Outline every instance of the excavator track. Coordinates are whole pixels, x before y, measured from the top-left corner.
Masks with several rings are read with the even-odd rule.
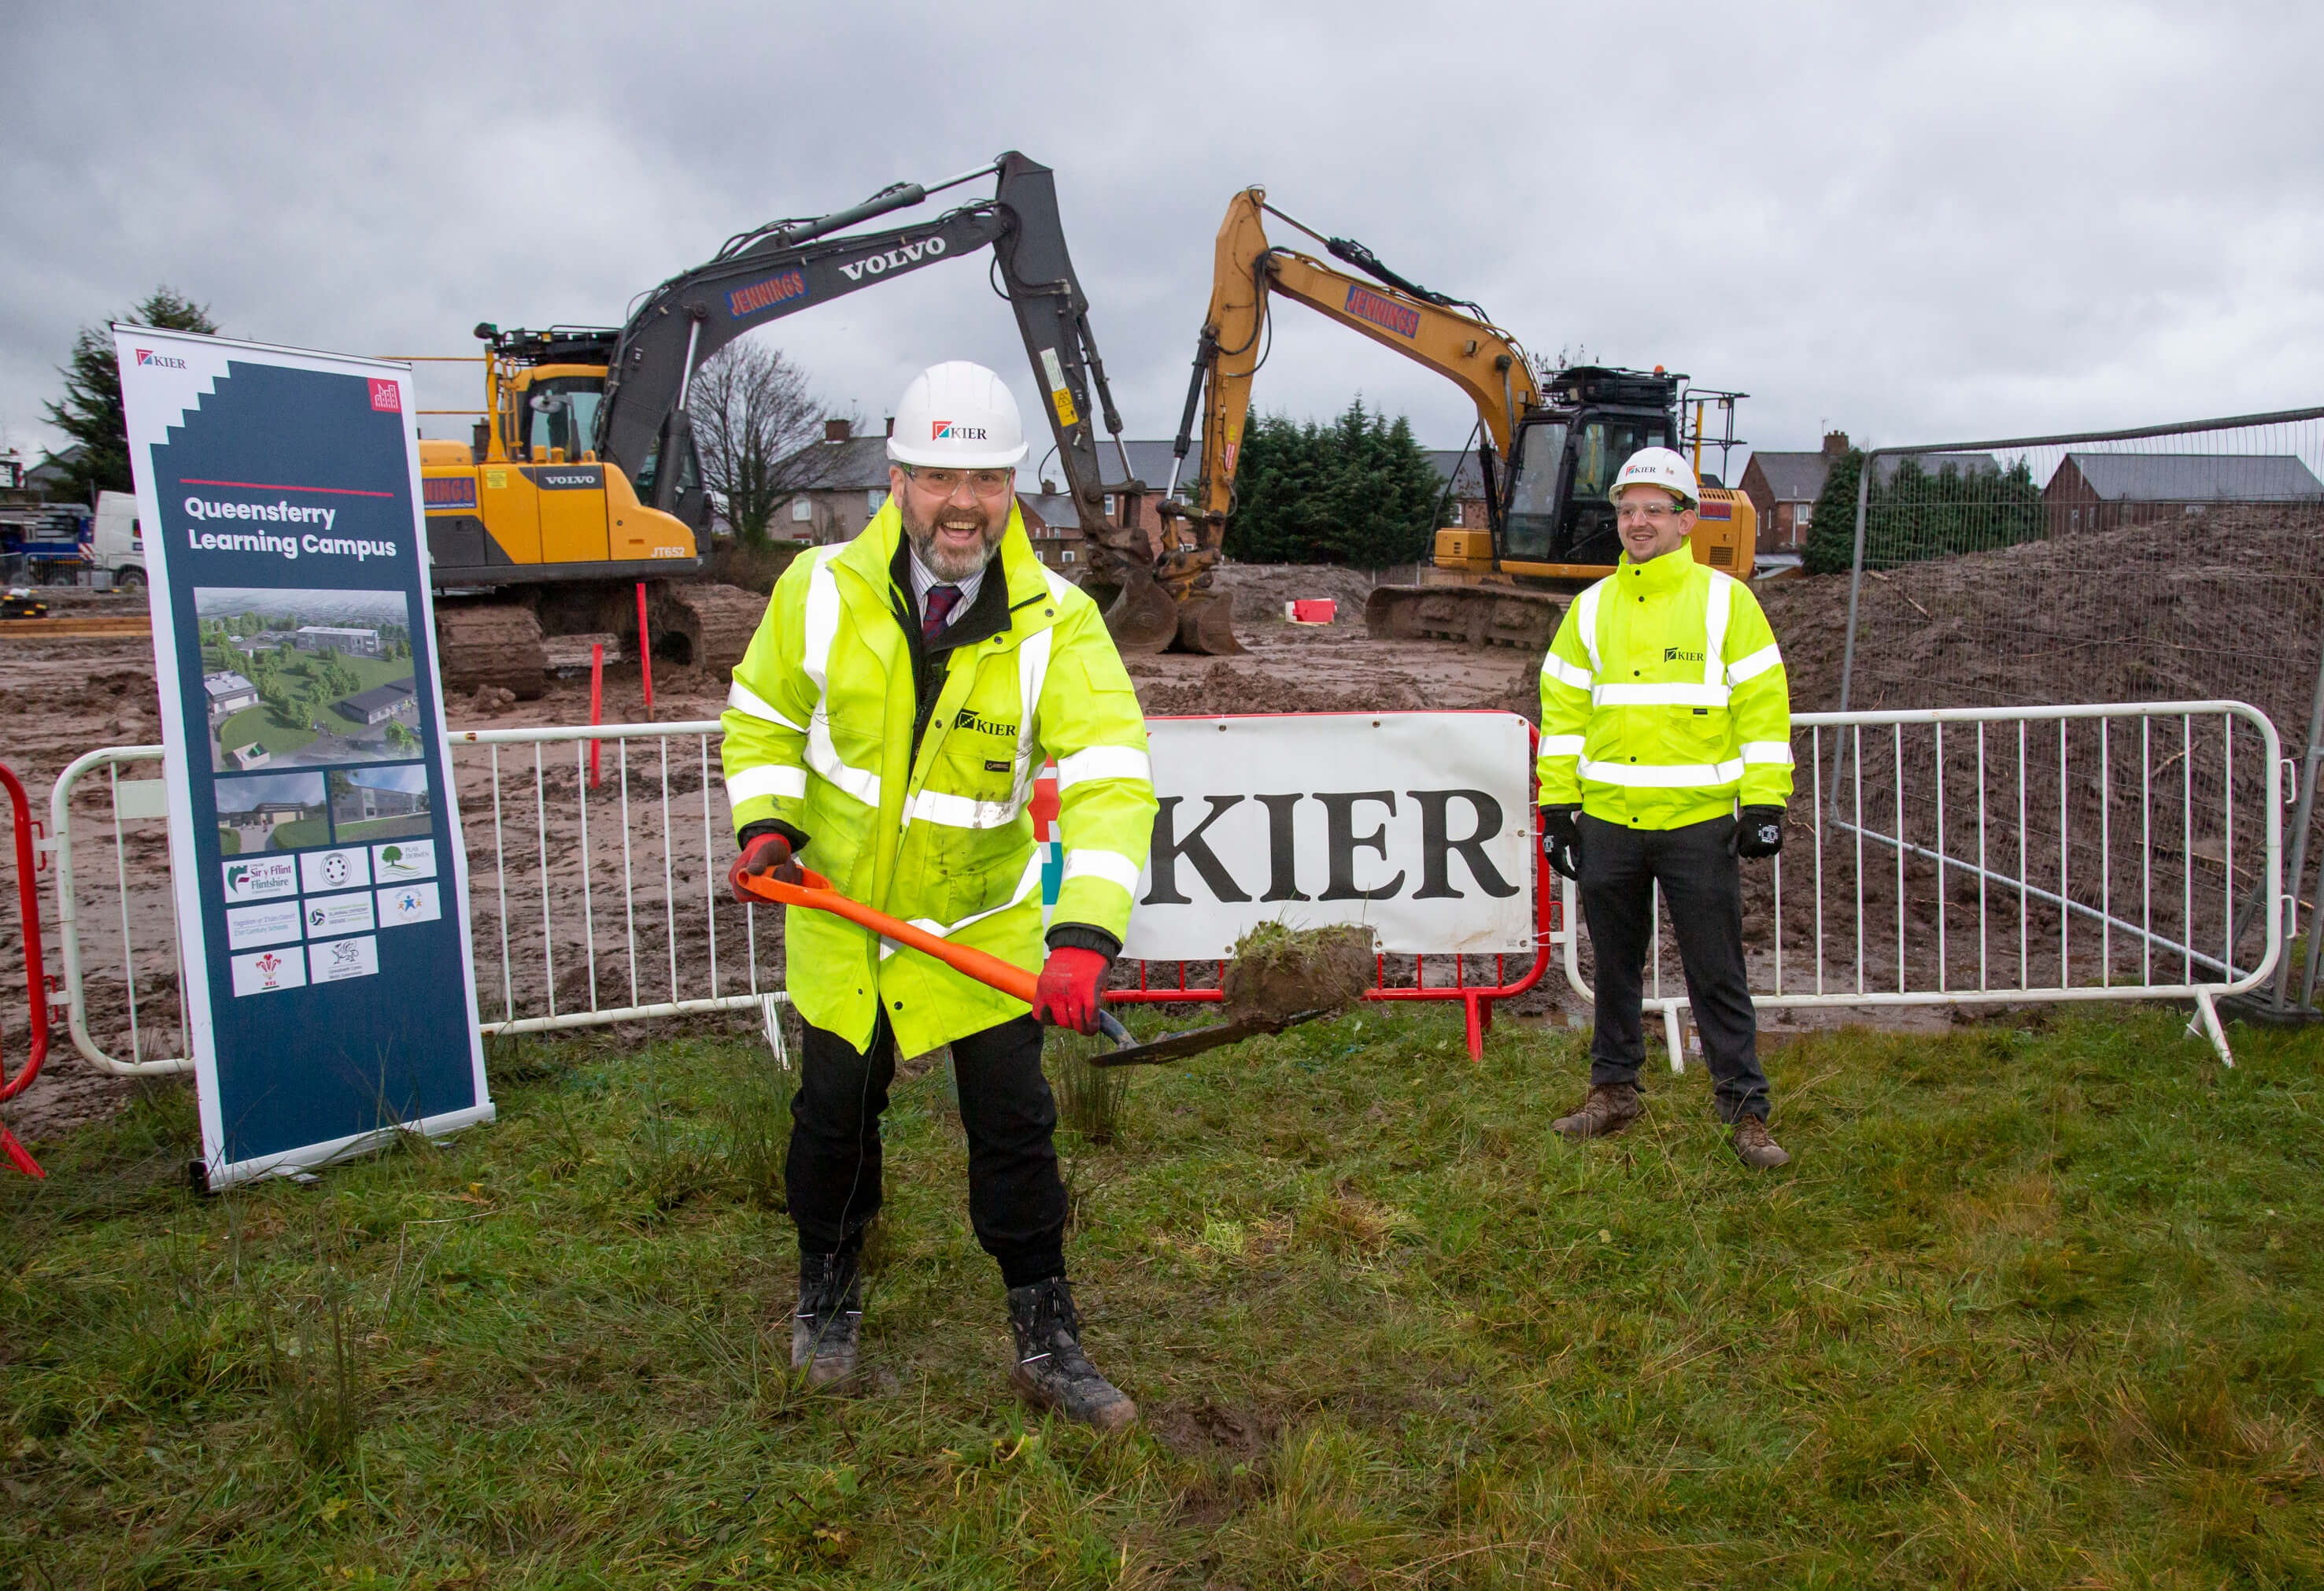
[[[653,653],[725,676],[740,662],[766,611],[768,597],[736,586],[711,583],[667,584],[655,590]]]
[[[537,699],[547,692],[547,662],[539,619],[530,606],[508,602],[439,603],[435,613],[442,684],[447,695],[473,691],[483,685],[507,689],[521,699]]]
[[[1443,639],[1476,645],[1505,645],[1536,653],[1546,652],[1570,597],[1498,586],[1374,587],[1367,598],[1364,615],[1368,635],[1373,639]]]

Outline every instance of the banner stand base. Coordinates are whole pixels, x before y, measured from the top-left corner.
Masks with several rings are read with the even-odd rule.
[[[221,1164],[196,1161],[189,1162],[189,1179],[197,1191],[217,1194],[235,1186],[275,1176],[301,1182],[314,1181],[313,1171],[366,1154],[400,1140],[406,1133],[418,1133],[434,1142],[470,1125],[490,1124],[497,1115],[490,1102],[475,1107],[386,1126],[281,1153]]]

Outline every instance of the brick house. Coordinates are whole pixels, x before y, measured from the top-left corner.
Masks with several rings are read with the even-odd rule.
[[[1738,486],[1752,503],[1758,519],[1757,546],[1765,551],[1800,551],[1812,528],[1813,509],[1833,462],[1847,453],[1850,440],[1845,432],[1827,432],[1820,452],[1754,450]]]
[[[2043,492],[2051,536],[2201,515],[2212,507],[2233,504],[2324,504],[2324,483],[2298,458],[2289,455],[2247,456],[2069,452]]]

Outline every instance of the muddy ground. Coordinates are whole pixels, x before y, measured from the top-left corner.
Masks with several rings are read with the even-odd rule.
[[[459,752],[455,772],[472,856],[478,988],[488,1020],[590,1004],[648,1003],[780,986],[779,936],[713,887],[730,849],[712,745],[688,741],[659,753],[605,750],[594,791],[569,748]],[[2123,545],[2038,545],[1903,569],[1868,582],[1867,612],[1881,640],[1859,662],[1859,704],[1900,706],[1952,680],[1975,701],[2007,695],[2011,655],[2072,659],[2071,690],[2050,681],[2048,699],[2126,699],[2173,694],[2247,696],[2295,731],[2304,721],[2319,600],[2314,581],[2265,578],[2281,562],[2281,527],[2256,520],[2222,522],[2195,558],[2153,529],[2112,533]],[[1334,569],[1235,567],[1221,570],[1248,652],[1232,658],[1136,657],[1128,668],[1151,715],[1499,708],[1537,717],[1536,657],[1436,642],[1372,642],[1362,632],[1363,573]],[[0,756],[23,777],[39,813],[65,763],[91,747],[155,743],[160,729],[149,642],[101,638],[0,642]],[[92,1030],[111,1054],[132,1054],[122,945],[124,915],[138,982],[136,1054],[182,1055],[161,824],[124,824],[120,874],[130,881],[126,912],[115,884],[110,807],[100,778],[75,809]],[[1901,879],[1876,856],[1865,865],[1868,965],[1894,965],[1901,938],[1914,985],[1967,974],[1980,947],[1998,964],[2048,946],[2056,919],[2032,911],[2026,936],[2005,940],[1969,932],[1980,911],[2015,935],[2015,914],[1959,887],[1940,894],[1932,869],[1914,865]],[[1795,708],[1836,706],[1847,584],[1845,577],[1773,582],[1758,587],[1790,664]],[[128,1087],[81,1066],[60,1041],[41,1083],[5,1109],[18,1132],[34,1139],[110,1108]],[[480,695],[447,703],[454,729],[543,726],[586,722],[589,683],[576,672],[530,703]],[[1812,975],[1798,950],[1816,924],[1816,834],[1796,802],[1781,918],[1786,986]],[[665,720],[715,718],[725,682],[705,671],[657,666],[655,717]],[[1831,916],[1834,891],[1853,897],[1856,862],[1845,844],[1825,836],[1827,936],[1851,961],[1826,967],[1827,987],[1853,981],[1854,919]],[[1748,889],[1754,967],[1765,974],[1776,953],[1770,874],[1753,871]],[[645,717],[634,664],[609,668],[604,717],[618,722]],[[13,1070],[24,1054],[24,997],[0,994],[0,1059]],[[1510,1015],[1552,1018],[1575,1003],[1555,967]],[[1337,623],[1295,626],[1279,616],[1285,600],[1334,597]],[[131,598],[66,592],[57,611],[136,611]],[[0,967],[23,965],[14,911],[0,928]],[[2151,644],[2124,617],[2161,612],[2169,634]],[[1949,778],[1975,780],[1960,745],[1947,746]],[[2237,613],[2236,637],[2216,641],[2222,602]],[[2238,666],[2244,657],[2298,652],[2264,671]],[[1929,944],[1940,921],[1950,927],[1943,970]],[[714,936],[720,965],[715,988],[704,972]],[[507,876],[489,865],[495,825]],[[1802,1018],[1771,1013],[1770,1027],[1800,1026]],[[123,770],[123,777],[158,777],[152,764]],[[2028,591],[2051,594],[2029,615]]]

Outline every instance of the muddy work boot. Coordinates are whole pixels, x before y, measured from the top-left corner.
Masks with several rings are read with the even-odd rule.
[[[1642,1105],[1638,1089],[1631,1084],[1592,1085],[1582,1105],[1574,1113],[1556,1119],[1552,1124],[1556,1132],[1576,1140],[1612,1136],[1623,1131],[1641,1114]]]
[[[1011,1371],[1011,1384],[1030,1402],[1107,1432],[1124,1429],[1137,1420],[1137,1407],[1128,1396],[1105,1380],[1087,1357],[1079,1341],[1078,1321],[1069,1285],[1062,1277],[1009,1290],[1008,1304],[1018,1361]]]
[[[853,1375],[857,1366],[862,1289],[860,1270],[853,1254],[801,1255],[799,1264],[799,1297],[793,1320],[791,1366],[804,1371],[809,1386],[829,1386]]]
[[[1772,1169],[1789,1163],[1790,1154],[1773,1140],[1764,1119],[1745,1114],[1733,1125],[1731,1142],[1736,1153],[1744,1163],[1756,1169]]]

